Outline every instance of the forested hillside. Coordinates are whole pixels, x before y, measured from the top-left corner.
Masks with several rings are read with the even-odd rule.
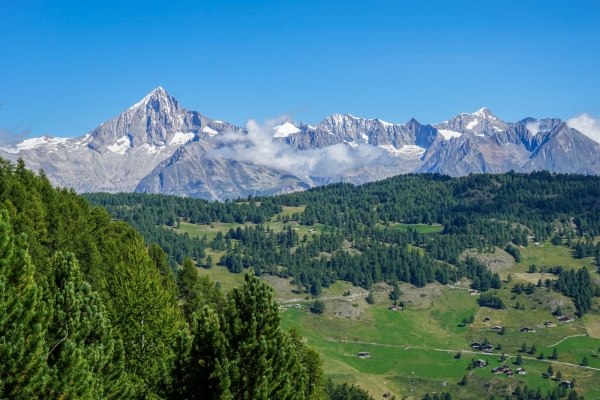
[[[571,335],[580,336],[581,325],[562,326],[557,331],[544,331],[536,340],[549,348],[540,350],[534,345],[523,350],[518,341],[523,325],[534,322],[539,325],[567,314],[593,325],[597,319],[600,282],[598,275],[600,220],[600,178],[539,172],[528,174],[473,175],[456,179],[438,175],[403,175],[360,186],[339,183],[281,196],[241,198],[220,203],[172,196],[131,194],[85,194],[91,204],[105,207],[114,219],[127,221],[146,237],[147,242],[156,241],[165,249],[174,270],[189,256],[188,271],[194,263],[207,276],[222,276],[223,269],[233,276],[252,269],[256,275],[281,286],[279,292],[298,302],[298,296],[307,296],[302,306],[309,315],[294,310],[283,314],[284,326],[299,325],[329,362],[326,372],[335,376],[337,362],[372,373],[358,376],[374,395],[380,387],[369,383],[371,378],[392,379],[380,374],[389,357],[405,362],[406,354],[380,354],[373,367],[356,365],[346,357],[367,343],[383,341],[381,347],[418,343],[424,353],[456,350],[476,339],[487,343],[486,328],[475,322],[473,305],[485,315],[491,310],[502,313],[504,322],[495,350],[508,352],[498,359],[484,355],[487,361],[503,363],[525,351],[539,361],[554,350],[552,341],[560,343]],[[552,381],[520,380],[517,385],[491,392],[502,398],[576,398],[597,383],[597,375],[590,375],[578,392],[552,386]],[[418,328],[409,323],[395,335],[402,322],[391,323],[379,310],[387,308],[384,298],[408,315],[428,315],[431,322],[441,315],[457,315],[458,328],[445,324]],[[422,297],[441,284],[451,290],[468,287],[477,298],[469,298],[443,289],[440,293],[454,308],[445,308],[432,298],[428,309],[402,291],[415,289]],[[466,381],[442,394],[431,393],[426,398],[487,396],[493,381],[477,380],[472,389]],[[360,311],[348,313],[341,303],[364,310],[356,294],[367,289],[366,303],[375,310],[361,315],[371,321],[360,325]],[[429,335],[428,329],[441,329],[441,337],[452,337],[455,342],[439,343],[436,338],[411,340],[411,335]],[[561,360],[590,351],[595,339],[589,339],[561,356]],[[398,372],[397,393],[418,383]],[[520,266],[534,252],[542,263]],[[427,368],[441,368],[450,361],[434,359]],[[430,381],[419,393],[435,392],[437,383]],[[356,319],[359,329],[341,319],[341,315]],[[527,389],[527,384],[544,388],[544,393]],[[497,262],[514,268],[504,270],[493,267]],[[339,385],[332,393],[353,392]],[[343,281],[343,296],[332,296],[339,288]],[[548,360],[567,366],[553,355]],[[572,370],[573,377],[589,376]],[[559,258],[546,258],[546,254],[560,254]],[[319,314],[327,314],[326,320],[317,319]],[[537,370],[546,367],[535,365],[529,366]],[[390,290],[383,298],[378,292]],[[360,343],[344,345],[344,341]]]
[[[598,256],[599,247],[593,239],[600,234],[600,177],[537,172],[529,174],[472,175],[454,179],[439,175],[404,175],[360,186],[342,183],[315,188],[308,191],[278,196],[242,199],[223,203],[171,196],[128,194],[87,194],[86,198],[93,204],[105,207],[115,219],[128,221],[147,238],[156,238],[176,264],[184,257],[194,257],[199,264],[206,264],[204,250],[225,251],[219,262],[235,274],[253,267],[257,275],[268,274],[294,278],[299,290],[317,291],[340,279],[368,289],[376,282],[408,282],[419,287],[435,281],[445,284],[465,278],[471,279],[473,288],[482,291],[500,288],[500,278],[475,259],[460,256],[467,248],[492,253],[499,247],[520,261],[520,246],[527,246],[530,237],[535,243],[550,240],[555,244],[572,247],[574,257]],[[588,312],[596,289],[590,281],[571,279],[571,285],[563,285],[564,278],[547,283],[556,290],[572,297],[581,316]],[[182,221],[193,224],[228,223],[252,223],[228,231],[213,238],[179,235],[169,228],[178,226]],[[300,237],[290,223],[280,232],[270,231],[269,222],[283,207],[304,207],[300,211],[277,221],[325,227],[323,234]],[[439,224],[440,233],[423,233],[414,228],[398,229],[399,224]]]
[[[183,267],[176,270],[169,268],[167,255],[148,234],[146,244],[143,237],[125,222],[111,220],[109,213],[100,207],[91,208],[85,199],[71,190],[53,188],[44,174],[34,175],[19,161],[16,165],[0,160],[0,399],[123,399],[134,398],[205,399],[328,399],[340,388],[324,381],[320,355],[306,345],[297,331],[283,332],[279,325],[279,312],[270,287],[248,273],[245,284],[229,293],[222,292],[209,280],[200,277],[190,258],[182,260]]]

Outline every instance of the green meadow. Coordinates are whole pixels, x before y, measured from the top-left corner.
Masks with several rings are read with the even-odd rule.
[[[530,245],[520,249],[522,257],[521,263],[509,262],[500,274],[504,279],[511,273],[513,281],[492,292],[502,298],[507,308],[502,311],[478,306],[476,296],[470,295],[468,290],[445,287],[436,283],[420,290],[420,295],[406,293],[399,299],[408,302],[405,311],[388,311],[388,292],[377,293],[375,306],[365,302],[366,290],[341,281],[333,283],[330,288],[324,288],[320,298],[325,302],[327,309],[323,316],[312,314],[309,309],[315,299],[311,296],[297,293],[290,280],[267,276],[262,278],[274,287],[276,297],[287,309],[281,313],[281,327],[286,330],[293,326],[299,327],[307,342],[323,355],[325,374],[335,382],[357,384],[366,389],[376,398],[389,391],[399,397],[420,399],[428,392],[449,392],[456,398],[485,398],[492,394],[509,395],[517,385],[526,385],[546,391],[557,386],[560,382],[544,376],[551,363],[555,372],[560,371],[564,380],[578,379],[577,391],[589,399],[600,398],[600,358],[596,356],[600,348],[600,316],[592,314],[568,323],[546,328],[545,322],[557,322],[552,313],[559,304],[567,315],[574,315],[573,300],[540,287],[532,295],[512,293],[511,288],[517,283],[537,283],[538,279],[554,279],[553,274],[527,273],[531,264],[579,269],[586,266],[598,280],[592,258],[574,259],[569,248],[545,243],[540,247]],[[255,224],[229,224],[195,225],[182,222],[178,232],[211,239],[220,231],[224,233],[231,229]],[[224,267],[215,265],[212,269],[198,268],[200,274],[209,276],[226,290],[243,283],[243,274],[232,274]],[[521,355],[527,374],[510,378],[502,374],[492,374],[491,369],[502,364],[500,358],[503,353],[507,354],[506,364],[515,370],[516,355]],[[315,229],[317,234],[327,230],[322,224],[310,227],[299,225],[293,221],[286,223],[274,217],[267,225],[276,232],[291,227],[311,239],[311,229]],[[440,232],[443,228],[438,225],[413,225],[394,223],[388,226],[392,229],[413,229],[427,233]],[[494,346],[494,354],[474,353],[470,347],[471,342],[485,340]],[[490,364],[484,368],[466,369],[472,358],[485,360]],[[282,216],[301,212],[303,207],[285,207]],[[549,357],[555,348],[559,355],[556,360],[538,359],[540,352]],[[225,253],[207,250],[216,264]],[[489,329],[495,325],[506,327],[504,336]],[[466,373],[470,382],[464,387],[457,384]],[[355,355],[367,350],[371,357],[363,359]],[[472,316],[475,322],[463,326],[462,320]],[[585,355],[588,360],[588,368],[578,365]],[[534,332],[522,333],[522,327],[530,327]],[[536,346],[536,354],[529,354],[532,345]],[[517,302],[525,306],[524,310],[516,309]],[[289,306],[298,303],[302,305],[300,310]],[[520,352],[524,342],[528,352]],[[343,296],[346,291],[351,291],[351,297]],[[462,358],[456,358],[457,352],[462,352]]]

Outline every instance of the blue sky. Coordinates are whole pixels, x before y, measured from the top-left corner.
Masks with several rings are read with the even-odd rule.
[[[0,1],[0,119],[0,129],[19,132],[30,128],[29,135],[80,136],[129,107],[157,86],[162,86],[187,109],[196,110],[209,117],[241,125],[249,118],[261,120],[292,112],[294,120],[315,123],[335,112],[402,123],[413,117],[424,123],[438,123],[462,112],[472,112],[486,105],[503,120],[515,121],[528,116],[568,118],[582,112],[600,115],[600,1],[471,1],[264,1],[260,2],[210,1],[147,1],[142,2],[108,1]]]

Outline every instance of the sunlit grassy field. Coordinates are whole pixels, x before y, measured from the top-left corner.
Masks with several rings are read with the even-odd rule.
[[[276,297],[284,304],[303,304],[302,310],[290,308],[280,314],[282,329],[298,326],[310,345],[323,355],[325,373],[336,382],[355,383],[366,389],[376,398],[389,391],[398,396],[419,399],[426,393],[448,391],[456,398],[484,398],[492,394],[508,394],[518,385],[526,385],[546,391],[560,382],[543,377],[551,362],[555,372],[560,370],[565,381],[577,377],[579,393],[589,398],[600,398],[600,358],[596,357],[600,347],[600,315],[590,314],[571,323],[546,328],[544,322],[557,320],[551,313],[559,304],[567,315],[574,315],[573,300],[540,287],[532,295],[511,293],[511,289],[515,283],[537,283],[538,279],[555,278],[552,274],[528,273],[529,265],[560,266],[566,269],[587,267],[596,280],[598,276],[592,258],[574,259],[569,248],[546,243],[541,247],[531,245],[521,248],[522,262],[509,262],[500,273],[504,279],[510,274],[514,280],[493,291],[508,307],[502,311],[478,306],[476,297],[463,290],[444,287],[429,294],[419,302],[409,302],[406,311],[388,311],[387,292],[377,294],[379,302],[372,306],[365,303],[366,291],[347,282],[336,281],[330,288],[323,288],[321,298],[329,309],[320,317],[307,311],[315,298],[304,293],[298,293],[288,278],[262,277],[274,287]],[[211,239],[220,231],[224,233],[231,228],[247,225],[215,223],[211,226],[182,223],[178,232]],[[231,274],[225,267],[215,266],[211,269],[199,268],[199,273],[209,276],[226,290],[243,283],[243,274]],[[507,364],[516,369],[514,362],[517,355],[522,355],[527,373],[510,378],[502,374],[494,375],[489,371],[495,366],[499,366],[501,353],[508,353]],[[308,227],[292,222],[285,224],[275,218],[264,224],[276,231],[286,229],[289,223],[300,235],[312,236],[308,229],[316,229],[318,234],[326,229],[323,225]],[[486,339],[495,347],[501,345],[503,350],[494,350],[494,354],[472,353],[468,344]],[[406,229],[410,226],[422,232],[439,232],[443,228],[438,225],[420,225],[390,224],[391,229]],[[489,366],[468,372],[467,364],[472,358],[488,360]],[[560,355],[557,360],[537,359],[541,351],[548,357],[555,347]],[[519,352],[523,343],[537,346],[536,354]],[[356,312],[352,316],[340,317],[335,314],[345,306]],[[302,207],[286,207],[282,215],[302,212]],[[501,335],[489,329],[495,325],[505,326],[506,333]],[[216,264],[224,252],[207,251]],[[371,357],[365,360],[355,356],[360,351],[370,351]],[[469,374],[469,384],[464,387],[457,384],[465,374]],[[464,327],[462,319],[472,316],[476,320]],[[590,368],[578,366],[586,355]],[[526,325],[536,332],[523,333],[519,330]],[[515,309],[516,302],[525,305],[525,310]],[[464,351],[461,359],[454,358],[458,351]],[[348,289],[353,297],[342,296]]]

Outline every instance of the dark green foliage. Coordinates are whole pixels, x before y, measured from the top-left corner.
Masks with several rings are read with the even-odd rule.
[[[319,300],[316,300],[314,303],[312,308],[311,309],[312,312],[318,314],[322,314],[325,310],[326,307],[324,302]]]
[[[523,365],[523,359],[521,355],[519,355],[521,354],[517,355],[515,362],[515,364],[520,366]]]
[[[137,238],[136,243],[122,261],[115,265],[108,290],[110,301],[110,317],[116,329],[118,337],[122,339],[126,352],[126,368],[137,387],[146,395],[163,393],[168,382],[167,375],[174,356],[173,345],[175,338],[184,327],[183,319],[177,302],[176,293],[165,288],[162,275],[148,256],[142,238]]]
[[[459,385],[464,386],[466,386],[468,383],[468,375],[465,374],[462,378],[460,382],[459,381]]]
[[[295,348],[296,353],[299,357],[302,365],[306,373],[307,380],[305,388],[305,398],[308,400],[323,400],[327,399],[325,392],[325,385],[326,383],[322,366],[322,358],[318,352],[305,344],[302,339],[300,332],[296,327],[292,327],[287,333]]]
[[[505,250],[506,250],[506,252],[513,256],[513,257],[515,260],[515,262],[519,263],[521,260],[521,256],[519,248],[514,246],[510,244],[508,244]]]
[[[211,241],[210,246],[227,253],[222,259],[223,264],[236,273],[252,267],[259,276],[265,273],[303,278],[297,284],[310,291],[314,283],[319,281],[326,287],[335,280],[344,279],[369,290],[374,283],[402,281],[421,286],[436,280],[444,284],[466,277],[472,280],[472,287],[482,292],[502,286],[499,277],[471,258],[461,262],[459,254],[469,247],[491,252],[496,247],[507,248],[518,258],[519,246],[527,246],[527,235],[534,234],[537,241],[544,241],[554,234],[554,223],[572,218],[580,235],[592,238],[600,231],[600,212],[584,199],[598,197],[600,182],[599,178],[574,175],[553,175],[546,172],[521,174],[511,173],[498,175],[484,174],[454,179],[437,175],[404,175],[356,187],[350,184],[340,183],[293,194],[210,203],[204,200],[157,195],[123,194],[116,195],[98,194],[86,195],[91,202],[106,206],[115,218],[129,221],[144,234],[147,241],[159,243],[174,261],[181,263],[186,256],[199,260],[208,243],[198,238],[196,243],[186,235],[178,235],[163,226],[169,217],[174,215],[191,223],[209,224],[214,221],[243,223],[250,220],[260,227],[233,230]],[[284,206],[306,205],[304,212],[293,214],[292,219],[309,226],[317,222],[336,228],[331,234],[313,235],[314,242],[302,242],[291,228],[278,234],[271,234],[263,225]],[[412,223],[425,221],[440,223],[444,228],[443,234],[422,234],[411,229],[403,230],[375,227],[382,221]],[[406,248],[408,243],[427,249],[428,255],[414,254]],[[347,239],[360,254],[349,255],[340,245]],[[332,259],[321,259],[320,252],[333,253]],[[451,263],[454,267],[434,262],[430,257]],[[290,221],[289,215],[279,216],[280,221]]]
[[[198,312],[204,304],[202,294],[200,288],[200,277],[196,267],[191,259],[186,258],[183,263],[181,271],[179,273],[179,277],[178,281],[179,285],[179,297],[183,302],[183,311],[188,322],[191,322],[191,316],[194,312]]]
[[[398,283],[399,282],[395,281],[394,280],[393,289],[389,296],[391,300],[398,300],[402,294],[402,293],[399,288]]]
[[[47,351],[45,338],[49,309],[48,305],[42,301],[42,289],[34,282],[34,268],[29,255],[25,234],[14,236],[8,214],[5,210],[1,210],[0,215],[0,398],[13,399],[32,399],[43,398],[43,389],[47,372],[46,357]]]
[[[502,299],[496,296],[491,293],[482,293],[479,297],[478,302],[480,306],[500,309],[504,309],[505,307],[504,303],[503,303]]]
[[[229,295],[229,302],[219,317],[206,305],[202,311],[192,330],[194,336],[191,340],[181,339],[181,356],[188,363],[178,363],[175,386],[179,398],[262,399],[304,399],[308,377],[293,342],[279,327],[279,312],[277,304],[273,300],[272,288],[253,275],[247,274],[244,286],[232,290]]]
[[[99,297],[82,278],[77,261],[72,253],[64,255],[58,251],[51,260],[49,269],[52,273],[48,278],[48,284],[53,305],[53,315],[48,327],[46,338],[49,347],[47,363],[49,367],[48,384],[45,390],[45,398],[121,398],[132,396],[124,371],[124,352],[122,342],[115,339],[103,305]]]
[[[366,298],[366,302],[372,305],[373,304],[375,304],[375,299],[372,292],[369,292],[369,294]]]
[[[325,390],[327,395],[328,400],[375,400],[366,391],[357,386],[344,383],[340,385],[336,385],[330,380],[328,380],[326,386]]]
[[[583,366],[587,366],[589,365],[589,361],[587,357],[588,356],[584,356],[580,364]]]
[[[595,289],[591,281],[589,273],[585,267],[576,272],[573,270],[560,272],[558,280],[553,285],[556,290],[565,295],[573,298],[575,306],[579,315],[582,316],[589,312],[592,305]]]
[[[311,294],[316,297],[320,296],[320,295],[322,291],[322,286],[320,281],[318,280],[314,280],[311,286]]]
[[[529,354],[535,354],[537,353],[537,349],[535,345],[536,344],[532,345],[529,351]]]

